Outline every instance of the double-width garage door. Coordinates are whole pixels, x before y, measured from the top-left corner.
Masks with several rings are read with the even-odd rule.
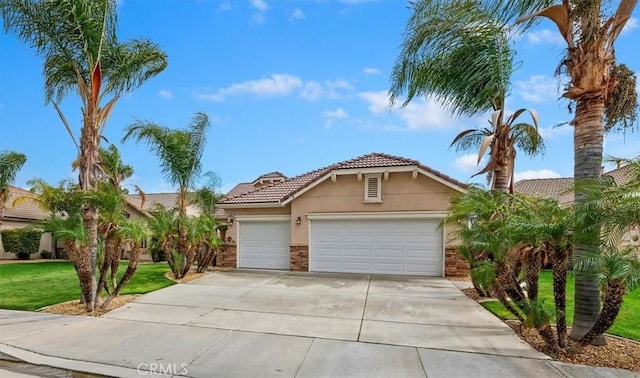
[[[310,228],[310,270],[320,272],[341,272],[439,276],[443,276],[443,230],[438,227],[440,220],[430,219],[372,219],[367,220],[312,220]]]
[[[290,263],[290,223],[286,221],[279,222],[273,221],[266,222],[262,221],[243,221],[238,223],[239,233],[238,267],[243,268],[274,269],[289,269]]]

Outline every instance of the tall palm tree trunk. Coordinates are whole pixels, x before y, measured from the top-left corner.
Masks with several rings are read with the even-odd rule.
[[[79,181],[80,189],[88,191],[94,190],[99,171],[99,138],[97,120],[94,107],[90,101],[81,132],[81,151],[79,173]],[[98,213],[98,208],[93,204],[85,204],[83,211],[83,221],[85,230],[87,234],[87,262],[88,266],[81,266],[83,273],[81,277],[79,273],[79,280],[89,280],[83,285],[88,285],[92,288],[90,297],[85,297],[88,312],[93,311],[95,304],[95,295],[97,291],[96,271],[97,269]]]
[[[579,99],[577,103],[574,124],[574,176],[576,184],[575,197],[575,202],[578,207],[585,199],[585,194],[579,190],[581,181],[598,179],[601,173],[604,133],[603,119],[604,111],[604,99],[597,97]],[[598,280],[578,271],[575,280],[575,309],[573,327],[570,334],[571,339],[580,340],[592,328],[598,317],[600,309],[600,288]],[[585,224],[580,227],[576,227],[575,234],[577,241],[575,251],[577,257],[581,256],[590,249],[597,248],[599,233],[595,229],[587,230],[591,225]],[[596,344],[604,344],[606,340],[602,337],[594,340]]]

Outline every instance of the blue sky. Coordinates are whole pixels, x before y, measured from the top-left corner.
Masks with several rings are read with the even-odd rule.
[[[120,144],[124,127],[138,117],[173,127],[184,127],[195,111],[205,111],[213,122],[203,160],[204,170],[214,170],[222,179],[222,191],[275,169],[291,176],[371,152],[382,152],[420,160],[424,164],[466,182],[475,171],[476,153],[457,152],[448,148],[450,141],[460,130],[486,124],[486,115],[471,119],[454,119],[434,101],[418,100],[403,109],[386,109],[390,71],[396,58],[409,11],[404,0],[232,0],[165,0],[151,3],[144,0],[121,0],[118,7],[120,40],[145,36],[160,44],[170,57],[167,70],[118,102],[104,136],[120,148],[125,161],[134,166],[135,174],[128,183],[140,185],[146,192],[171,191],[160,172],[156,158],[145,145]],[[77,154],[53,107],[44,105],[41,60],[9,34],[0,36],[0,150],[15,150],[27,154],[28,161],[15,183],[23,187],[30,178],[40,177],[52,183],[75,176],[70,167]],[[562,43],[551,22],[544,22],[526,34],[517,37],[515,43],[522,66],[513,77],[508,109],[533,108],[539,112],[542,132],[547,141],[547,154],[532,160],[521,155],[516,163],[517,178],[571,176],[573,172],[573,131],[570,126],[552,127],[573,118],[567,111],[568,101],[558,100],[561,83],[552,75],[563,53]],[[640,31],[638,9],[616,45],[618,60],[626,63],[636,72],[640,71],[640,61],[636,46]],[[630,158],[639,154],[637,134],[607,136],[604,153]],[[81,119],[78,101],[71,95],[62,105],[68,119],[79,130]]]

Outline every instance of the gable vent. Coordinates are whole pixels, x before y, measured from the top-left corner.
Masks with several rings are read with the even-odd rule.
[[[368,188],[367,197],[371,199],[379,197],[378,196],[378,190],[379,186],[378,183],[378,179],[375,177],[372,177],[368,178]]]
[[[381,179],[380,175],[372,175],[366,176],[365,183],[365,201],[374,201],[378,202],[381,201]]]

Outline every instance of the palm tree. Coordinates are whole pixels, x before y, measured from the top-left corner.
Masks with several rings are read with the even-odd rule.
[[[122,143],[132,138],[138,143],[145,141],[159,159],[161,169],[167,180],[173,185],[177,186],[179,191],[176,205],[180,215],[186,215],[186,210],[188,203],[188,193],[199,177],[202,167],[201,158],[205,148],[206,134],[210,125],[207,114],[201,113],[195,113],[186,129],[171,129],[161,125],[146,121],[139,120],[126,127]]]
[[[148,231],[144,224],[138,222],[126,220],[121,223],[118,232],[120,237],[127,241],[130,247],[129,254],[128,265],[124,274],[118,283],[114,285],[114,289],[105,300],[100,307],[103,309],[107,309],[112,300],[119,295],[121,291],[136,272],[142,251],[142,244],[148,235]]]
[[[107,148],[100,148],[100,165],[103,178],[113,186],[117,188],[122,188],[124,179],[125,180],[133,175],[134,171],[132,166],[123,163],[120,153],[116,146],[114,144],[110,144]]]
[[[201,214],[206,214],[214,217],[216,203],[224,196],[216,190],[221,186],[221,181],[218,175],[215,172],[209,171],[203,174],[203,177],[207,179],[206,183],[192,193],[190,203],[196,205],[200,210]]]
[[[23,154],[11,151],[6,151],[4,152],[0,152],[0,228],[2,227],[4,216],[4,210],[10,194],[8,186],[14,181],[19,171],[26,162],[26,156]]]
[[[524,24],[543,16],[555,23],[568,48],[559,69],[570,78],[562,95],[575,104],[575,113],[572,123],[574,127],[574,178],[576,183],[575,200],[578,205],[586,200],[586,192],[581,191],[581,182],[600,178],[603,153],[604,132],[614,129],[625,131],[636,122],[638,104],[635,74],[625,65],[616,63],[615,42],[637,6],[637,0],[622,0],[614,2],[606,2],[582,0],[563,0],[561,4],[552,5],[550,1],[493,1],[494,5],[509,15],[522,17],[517,21]],[[575,307],[573,327],[571,333],[572,339],[581,339],[592,328],[600,310],[600,284],[595,278],[577,274],[575,284]],[[598,233],[588,224],[578,225],[575,231],[577,239],[576,250],[577,255],[586,254],[598,247]]]
[[[35,49],[37,55],[44,59],[45,101],[53,104],[66,129],[78,150],[80,190],[94,190],[100,175],[99,145],[105,125],[118,99],[141,85],[164,70],[167,64],[167,57],[155,43],[145,39],[138,39],[120,43],[117,38],[116,0],[67,0],[53,1],[31,0],[0,0],[0,11],[6,31],[15,33],[19,40]],[[78,267],[82,277],[95,277],[97,250],[97,232],[98,210],[95,205],[87,204],[83,209],[83,220],[88,234],[87,265]],[[58,104],[71,92],[77,92],[82,102],[82,124],[79,141],[74,135],[73,130]],[[87,299],[87,309],[92,311],[95,297]],[[91,284],[95,289],[96,283],[94,278]]]
[[[196,113],[187,128],[177,130],[146,121],[137,121],[127,127],[125,135],[122,140],[124,142],[133,137],[137,143],[146,142],[159,158],[162,171],[169,182],[178,187],[178,193],[176,206],[178,211],[178,230],[177,252],[184,257],[190,256],[186,223],[186,211],[189,200],[189,191],[194,185],[200,174],[202,167],[201,159],[205,145],[207,132],[210,124],[207,115],[203,113]],[[177,271],[180,277],[183,269]]]
[[[638,104],[635,74],[623,64],[617,65],[615,57],[615,42],[637,5],[637,0],[622,0],[614,2],[607,2],[584,0],[564,0],[559,4],[550,0],[495,0],[480,2],[461,0],[417,0],[413,8],[421,11],[413,15],[414,25],[422,19],[437,20],[436,16],[444,20],[441,25],[454,24],[459,28],[469,30],[468,25],[472,25],[473,34],[477,33],[475,25],[486,25],[488,20],[493,20],[502,27],[513,24],[519,16],[518,25],[522,29],[530,26],[542,16],[554,22],[560,34],[567,44],[566,56],[560,63],[560,71],[566,73],[569,78],[563,96],[575,103],[574,128],[574,177],[577,182],[599,178],[602,160],[604,132],[613,129],[627,130],[636,120]],[[571,337],[578,340],[588,332],[594,323],[600,309],[600,286],[597,280],[578,274],[576,278],[574,319]],[[581,241],[575,245],[577,255],[598,247],[598,232],[586,232],[588,225],[577,225],[575,233]],[[420,78],[426,67],[417,66],[420,70],[413,72],[414,76],[393,78],[395,82],[413,81],[414,87],[409,87],[409,99],[430,81],[421,82],[412,78]],[[458,80],[465,72],[453,65],[439,64],[445,76],[441,79],[436,76],[436,83]],[[458,39],[448,39],[447,34],[435,32],[427,42],[438,45],[445,50],[457,45]],[[444,97],[460,85],[454,82],[434,94]],[[584,201],[585,194],[577,189],[583,186],[577,184],[575,195],[576,204]],[[473,98],[481,99],[473,92],[469,92],[469,98],[464,103],[473,105]],[[431,22],[435,29],[448,30],[437,23]],[[484,12],[476,13],[476,8],[482,8]],[[518,32],[514,25],[512,32]],[[472,78],[476,72],[471,70]]]
[[[604,293],[603,298],[603,305],[595,324],[580,340],[581,345],[587,345],[591,343],[598,337],[604,334],[613,324],[623,303],[623,296],[628,292],[640,286],[640,261],[637,256],[634,248],[630,247],[620,251],[617,243],[612,244],[606,242],[601,244],[599,249],[579,256],[574,270],[595,279],[601,284]]]
[[[402,49],[392,72],[390,98],[392,105],[405,91],[407,95],[403,107],[417,96],[429,96],[441,102],[456,115],[473,116],[491,111],[491,128],[466,130],[455,137],[452,143],[460,150],[479,148],[478,164],[487,148],[491,150],[488,165],[477,174],[488,173],[494,190],[508,191],[512,184],[517,146],[530,156],[544,152],[544,145],[538,130],[538,118],[536,113],[530,110],[534,125],[515,122],[528,109],[520,109],[508,117],[504,114],[505,102],[509,92],[511,75],[514,70],[514,51],[510,46],[506,27],[479,3],[471,3],[467,1],[417,1],[411,3],[413,13],[407,24]]]
[[[530,300],[537,301],[537,288],[542,259],[551,261],[553,275],[553,288],[556,318],[557,338],[557,345],[563,349],[566,345],[566,284],[573,239],[572,238],[574,220],[572,208],[561,207],[556,200],[547,198],[527,198],[528,208],[520,211],[518,215],[511,223],[509,228],[516,239],[521,240],[525,246],[523,259],[527,267],[526,274],[527,293]]]
[[[106,182],[99,183],[95,192],[97,202],[101,210],[99,215],[98,226],[98,234],[100,238],[104,243],[104,256],[102,261],[99,265],[99,276],[96,296],[99,297],[103,288],[109,293],[110,291],[107,282],[107,273],[111,269],[111,280],[112,286],[115,290],[116,284],[116,276],[119,265],[120,257],[120,252],[123,242],[122,237],[119,231],[126,219],[124,214],[125,200],[124,196],[119,187],[114,186],[110,183]]]
[[[176,279],[179,279],[182,269],[182,256],[176,250],[178,217],[176,213],[173,209],[165,209],[159,203],[151,213],[151,217],[147,218],[147,225],[151,233],[155,237],[151,240],[154,245],[151,247],[162,251],[166,259],[168,264]]]

